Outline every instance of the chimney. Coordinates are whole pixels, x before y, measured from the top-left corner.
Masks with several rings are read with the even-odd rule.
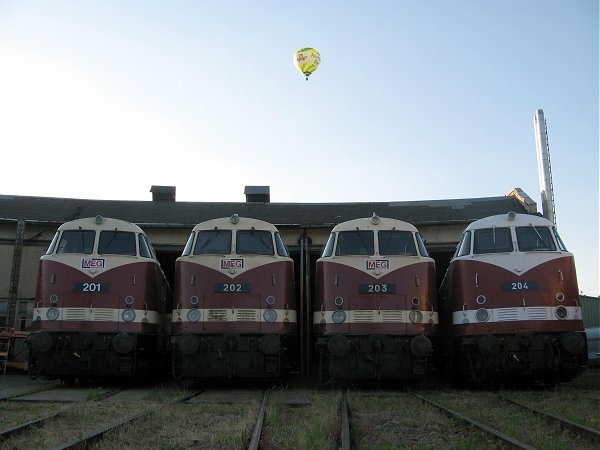
[[[244,192],[246,196],[246,202],[255,202],[270,203],[270,186],[246,186]]]
[[[176,186],[162,186],[152,185],[150,191],[152,194],[152,201],[156,202],[157,201],[164,201],[175,202],[176,196]]]
[[[542,202],[542,211],[544,217],[556,224],[556,217],[551,168],[547,126],[543,110],[538,108],[534,116],[534,127],[537,151],[538,160],[539,178]]]

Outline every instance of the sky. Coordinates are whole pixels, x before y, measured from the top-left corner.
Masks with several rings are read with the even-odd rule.
[[[151,200],[151,185],[176,185],[178,201],[240,202],[246,185],[269,185],[272,202],[299,203],[408,201],[502,196],[519,186],[541,207],[533,118],[536,110],[542,108],[547,119],[558,230],[576,260],[580,290],[587,295],[598,296],[599,252],[599,79],[598,0],[509,0],[239,1],[80,1],[0,0],[0,148],[1,158],[0,194],[119,200]],[[309,46],[321,52],[322,64],[307,82],[293,64],[294,51]]]

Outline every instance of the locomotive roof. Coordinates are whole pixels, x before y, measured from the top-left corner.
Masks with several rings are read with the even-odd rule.
[[[232,216],[205,221],[196,225],[193,229],[195,231],[199,230],[226,229],[239,229],[244,230],[252,228],[259,230],[278,231],[275,226],[262,220],[251,218],[237,216],[237,223],[232,222]]]
[[[28,196],[0,195],[0,221],[14,221],[20,218],[34,222],[58,224],[83,217],[99,215],[114,217],[146,227],[152,226],[186,228],[192,228],[200,222],[221,217],[228,217],[233,214],[260,219],[281,226],[313,227],[318,226],[331,227],[345,221],[363,217],[371,217],[374,212],[379,216],[402,220],[417,226],[431,224],[466,224],[483,217],[510,212],[527,213],[526,207],[515,197],[510,195],[494,197],[441,200],[346,203],[288,203],[256,202],[197,202],[101,200]]]
[[[108,218],[100,216],[90,217],[70,221],[63,224],[58,228],[59,231],[84,229],[91,230],[108,230],[127,231],[140,233],[144,233],[140,227],[132,223],[118,219]]]
[[[466,229],[467,230],[495,227],[503,227],[528,226],[532,224],[536,226],[545,226],[554,225],[548,219],[536,215],[524,214],[516,214],[512,215],[510,213],[496,215],[484,218],[471,223]]]
[[[363,230],[388,230],[394,227],[396,230],[409,231],[418,231],[412,224],[400,220],[380,217],[376,216],[378,220],[373,220],[375,217],[360,218],[344,222],[335,226],[332,231],[336,232],[338,231],[362,229]]]

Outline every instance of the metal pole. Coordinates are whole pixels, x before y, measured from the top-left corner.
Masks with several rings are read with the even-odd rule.
[[[11,276],[9,288],[9,297],[7,325],[12,328],[15,328],[16,314],[16,307],[18,291],[20,270],[24,235],[25,224],[26,222],[24,218],[18,218],[12,263]]]

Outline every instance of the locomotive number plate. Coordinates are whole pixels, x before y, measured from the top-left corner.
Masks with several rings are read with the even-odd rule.
[[[110,289],[110,284],[106,283],[92,283],[87,282],[83,283],[74,283],[74,292],[108,292]]]
[[[215,283],[213,289],[214,293],[250,293],[251,289],[251,284],[247,283]]]
[[[534,290],[539,290],[539,282],[535,281],[523,281],[521,282],[505,282],[501,284],[502,291],[513,291]]]
[[[359,284],[359,294],[396,294],[396,284]]]

